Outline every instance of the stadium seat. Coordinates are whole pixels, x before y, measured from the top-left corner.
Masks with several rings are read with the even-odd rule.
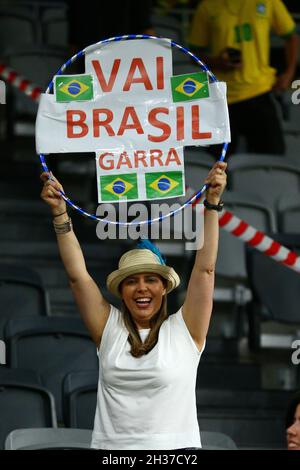
[[[63,402],[65,421],[66,426],[73,428],[89,429],[93,429],[94,419],[96,407],[97,388],[99,376],[98,372],[94,370],[86,371],[72,372],[66,375],[63,384]]]
[[[0,449],[4,447],[4,442],[8,433],[14,429],[24,427],[53,427],[57,426],[57,422],[54,398],[48,390],[40,385],[40,377],[32,371],[28,371],[9,369],[1,365],[0,370],[0,414],[1,418],[0,433]]]
[[[277,231],[276,220],[273,211],[269,208],[266,202],[258,196],[244,192],[227,191],[224,195],[223,199],[225,204],[225,209],[231,212],[238,217],[255,228],[264,232]],[[216,275],[236,279],[240,281],[245,281],[247,277],[246,270],[244,249],[245,243],[224,230],[221,230],[216,269]]]
[[[247,269],[249,281],[253,294],[253,301],[247,305],[249,324],[249,342],[252,348],[256,349],[260,347],[260,322],[266,320],[270,320],[287,324],[300,325],[299,311],[300,293],[300,275],[291,269],[273,260],[269,257],[247,246]],[[300,249],[300,235],[296,234],[274,234],[273,238],[281,244],[299,253]]]
[[[241,333],[246,304],[251,298],[251,292],[248,286],[245,256],[245,243],[224,229],[220,229],[218,256],[216,266],[216,283],[214,291],[214,300],[216,307],[227,311],[230,306],[232,312],[231,329],[234,335],[239,336]],[[253,194],[231,191],[226,191],[222,197],[225,204],[224,210],[229,211],[242,220],[251,225],[255,228],[264,232],[276,231],[276,221],[273,212],[260,197]],[[194,262],[193,257],[190,264],[190,271]]]
[[[16,48],[34,44],[36,40],[35,16],[27,5],[21,5],[19,1],[19,4],[14,6],[8,5],[0,5],[0,41],[1,47],[0,58],[4,54],[12,53]]]
[[[84,429],[47,428],[34,428],[32,429],[16,429],[10,432],[5,441],[5,450],[73,450],[86,450],[90,449],[90,446],[92,435],[91,431]]]
[[[96,353],[96,348],[82,322],[79,318],[68,317],[53,317],[45,318],[21,317],[8,321],[5,327],[5,337],[8,347],[8,361],[11,366],[35,370],[42,376],[44,385],[52,392],[56,400],[57,412],[59,421],[63,420],[62,411],[62,384],[64,376],[68,373],[72,371],[91,369],[98,370],[98,361]]]
[[[3,328],[6,321],[13,317],[28,315],[37,316],[41,316],[50,315],[50,308],[48,296],[41,278],[35,270],[20,265],[0,264],[0,338],[3,338]]]
[[[287,187],[291,192],[300,194],[300,168],[288,162],[282,157],[273,155],[241,154],[231,155],[229,163],[230,179],[233,190],[257,195],[264,199],[267,205],[274,210],[276,210],[278,201],[282,195],[286,193]]]

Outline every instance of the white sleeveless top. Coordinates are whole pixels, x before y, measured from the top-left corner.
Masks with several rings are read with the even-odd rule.
[[[133,357],[130,353],[130,345],[127,340],[128,332],[124,324],[122,314],[119,310],[112,306],[103,334],[98,354],[99,358],[99,377],[96,412],[91,447],[98,449],[120,450],[131,449],[165,450],[192,447],[201,447],[199,428],[197,418],[195,390],[197,369],[204,347],[199,351],[189,332],[183,319],[181,309],[175,314],[168,317],[161,326],[158,342],[149,353],[139,358]]]

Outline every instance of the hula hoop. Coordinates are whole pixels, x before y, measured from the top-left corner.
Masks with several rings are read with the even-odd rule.
[[[173,216],[192,204],[199,199],[209,186],[204,184],[202,188],[198,191],[177,209],[169,212],[169,213],[155,218],[137,222],[126,222],[110,221],[110,220],[98,217],[85,211],[66,196],[64,192],[60,190],[60,193],[63,198],[71,207],[90,219],[114,225],[128,226],[133,225],[141,225],[150,224],[161,221],[165,219]],[[104,45],[113,42],[125,40],[142,39],[149,39],[156,40],[170,44],[170,40],[166,38],[149,35],[123,35],[110,38],[100,41],[85,48],[73,56],[66,62],[62,66],[56,73],[55,75],[61,75],[66,69],[70,65],[85,54],[94,50],[100,45]],[[190,57],[201,67],[202,71],[207,72],[213,83],[218,81],[214,74],[209,69],[196,55],[186,48],[171,40],[171,46],[177,48]],[[224,161],[229,143],[224,143],[219,160],[217,161]],[[49,173],[49,170],[45,160],[45,156],[40,154],[40,161],[44,171]],[[50,93],[53,89],[53,77],[46,90],[46,93]],[[50,175],[49,180],[53,179]]]

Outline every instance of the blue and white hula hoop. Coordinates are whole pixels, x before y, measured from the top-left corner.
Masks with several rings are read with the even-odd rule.
[[[155,218],[137,222],[126,222],[110,221],[110,220],[98,217],[85,211],[70,200],[62,190],[60,193],[63,198],[71,207],[87,217],[94,220],[115,225],[129,226],[130,225],[141,225],[150,224],[161,221],[174,215],[192,204],[199,199],[209,186],[204,183],[203,187],[178,208],[164,215]],[[118,41],[138,39],[148,39],[157,40],[161,42],[165,42],[170,46],[170,39],[166,38],[149,35],[122,35],[103,40],[96,43],[85,48],[73,56],[66,62],[62,66],[56,73],[55,75],[61,75],[66,69],[70,65],[85,54],[94,50],[100,45],[103,45]],[[200,66],[201,70],[207,72],[213,83],[218,81],[216,77],[200,59],[188,49],[171,40],[171,46],[177,48],[190,57]],[[224,161],[228,147],[228,143],[224,143],[219,160],[217,161]],[[49,172],[44,155],[40,154],[40,161],[44,171]],[[46,93],[53,91],[53,77],[47,88]],[[52,179],[50,175],[49,179]]]

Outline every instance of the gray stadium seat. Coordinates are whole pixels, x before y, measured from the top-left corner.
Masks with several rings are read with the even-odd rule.
[[[1,49],[0,56],[11,52],[16,48],[34,44],[36,39],[35,16],[27,5],[20,5],[20,1],[18,5],[0,5],[0,41]]]
[[[89,429],[93,429],[94,419],[96,407],[96,400],[99,375],[97,371],[93,370],[89,371],[72,372],[66,375],[63,384],[63,401],[65,421],[66,426],[73,428]]]
[[[91,431],[83,429],[48,428],[34,428],[32,429],[16,429],[10,432],[5,441],[5,450],[45,450],[49,449],[66,450],[72,450],[89,449],[91,441],[92,435]]]
[[[8,321],[5,328],[5,339],[8,345],[8,361],[11,366],[35,370],[42,376],[44,385],[52,392],[56,400],[58,419],[62,422],[62,385],[63,379],[68,372],[89,369],[98,369],[98,361],[96,353],[96,348],[82,322],[79,318],[68,317],[51,317],[45,318],[21,317]]]
[[[269,207],[275,210],[278,202],[281,196],[286,193],[287,189],[292,192],[300,194],[300,168],[285,161],[284,157],[268,155],[242,154],[231,155],[229,163],[229,167],[232,189],[236,191],[252,193],[263,198]]]
[[[0,449],[4,447],[4,442],[8,433],[14,429],[22,427],[55,427],[57,424],[54,398],[50,392],[39,384],[40,379],[38,375],[31,371],[13,370],[7,370],[4,366],[0,366],[0,414],[1,418],[0,433]]]
[[[214,300],[215,304],[218,308],[228,310],[228,306],[232,309],[233,313],[231,316],[234,321],[234,327],[238,336],[241,325],[241,321],[245,305],[251,298],[251,292],[247,286],[247,279],[245,255],[245,243],[224,229],[220,230],[217,264],[216,262],[216,284],[214,292]],[[276,231],[276,223],[274,215],[272,211],[261,198],[254,195],[238,192],[230,191],[226,191],[222,198],[225,203],[224,209],[229,211],[255,228],[264,232]],[[189,269],[192,268],[192,262]]]
[[[26,315],[41,316],[50,315],[50,308],[48,296],[41,278],[37,272],[31,268],[27,268],[21,265],[0,264],[0,338],[3,338],[3,328],[5,323],[8,319]]]
[[[249,341],[252,348],[256,349],[260,347],[260,321],[269,320],[289,324],[300,325],[299,313],[300,291],[300,277],[298,273],[294,272],[286,266],[276,262],[258,251],[247,247],[247,269],[249,281],[253,294],[253,301],[248,305],[249,327]],[[300,235],[296,234],[275,234],[274,239],[284,246],[298,252],[300,251]]]
[[[255,228],[264,232],[276,232],[276,223],[274,214],[263,199],[253,194],[232,191],[228,191],[224,193],[223,199],[225,203],[225,210],[229,211]],[[244,249],[245,243],[224,230],[221,230],[216,269],[216,275],[236,279],[244,282],[247,278],[246,271]]]

